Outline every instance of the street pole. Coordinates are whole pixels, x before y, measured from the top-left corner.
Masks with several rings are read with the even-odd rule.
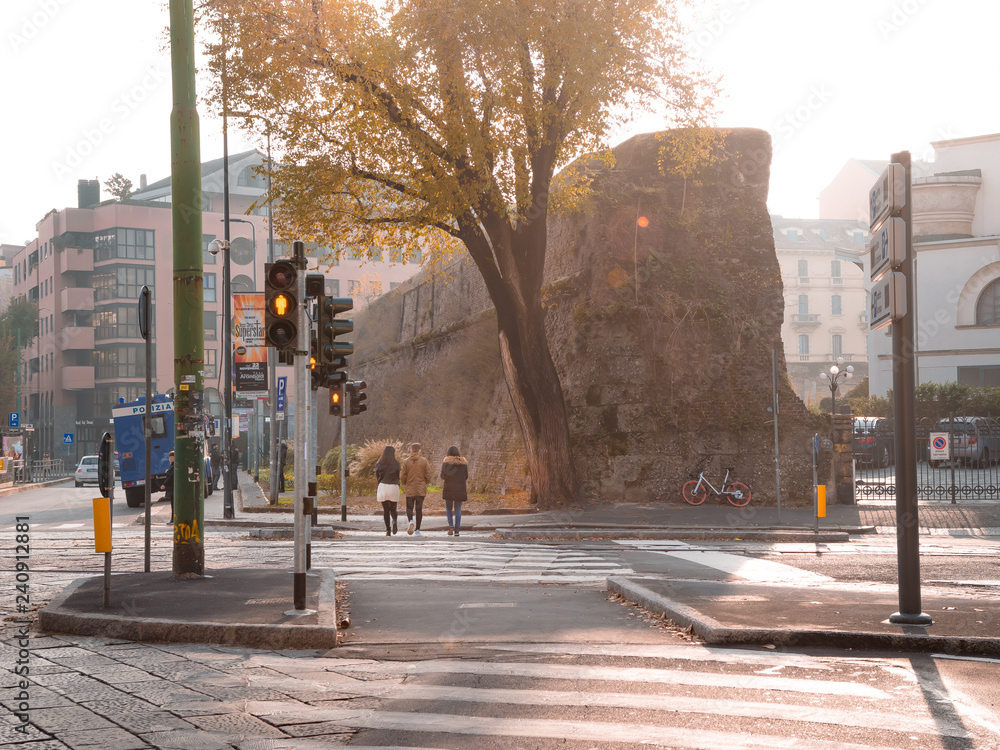
[[[231,268],[229,174],[227,104],[226,89],[226,74],[223,70],[222,84],[223,92],[223,164],[224,252],[223,275],[224,297],[223,301],[224,333],[223,339],[224,353],[224,393],[223,446],[223,511],[224,519],[234,519],[232,476],[234,472],[232,450],[232,347]]]
[[[280,444],[281,428],[277,421],[276,374],[276,360],[277,354],[275,349],[269,348],[267,353],[268,359],[268,364],[271,436],[269,434],[270,458],[270,485],[269,504],[276,507],[278,500],[278,449]],[[271,202],[272,176],[270,137],[270,123],[268,123],[267,142],[267,151],[268,167],[267,171],[268,199],[268,245],[267,258],[269,263],[274,262],[273,209]],[[278,441],[273,440],[276,433]]]
[[[901,164],[904,170],[905,199],[903,209],[906,236],[904,257],[899,269],[903,276],[905,288],[906,313],[893,323],[892,349],[896,447],[896,511],[899,611],[889,616],[890,623],[929,626],[933,619],[921,611],[919,559],[919,532],[916,473],[915,415],[915,365],[914,358],[915,326],[912,225],[911,154],[905,151],[892,155],[891,162]]]
[[[306,573],[304,515],[305,484],[307,480],[306,449],[308,422],[308,393],[311,379],[309,366],[310,352],[309,322],[305,302],[305,278],[306,262],[303,242],[297,241],[293,244],[296,269],[296,296],[299,301],[298,310],[296,349],[294,353],[295,415],[294,473],[294,578],[293,593],[294,609],[300,612],[306,608]]]
[[[151,292],[145,284],[140,291],[139,310],[140,333],[145,338],[145,402],[144,427],[145,483],[144,501],[145,505],[144,558],[144,572],[151,572],[151,485],[152,481],[151,448],[152,426],[151,422],[152,406],[152,348],[150,319],[151,315]]]
[[[346,400],[347,396],[346,381],[341,386],[341,465],[340,469],[341,479],[341,521],[347,522],[347,467],[346,458],[347,440],[346,436],[347,414],[347,407]]]
[[[195,70],[194,19],[192,0],[170,0],[170,35],[173,99],[171,117],[171,201],[173,248],[174,379],[178,389],[174,404],[175,418],[175,454],[174,523],[172,569],[174,579],[203,576],[204,572],[204,502],[202,477],[204,446],[203,392],[204,328],[204,282],[202,260],[202,194]]]

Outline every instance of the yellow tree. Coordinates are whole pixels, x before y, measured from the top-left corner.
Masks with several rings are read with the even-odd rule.
[[[369,0],[205,0],[202,18],[214,81],[225,81],[225,107],[254,113],[282,156],[274,174],[276,220],[283,235],[339,248],[396,247],[444,252],[463,244],[480,271],[496,309],[504,375],[523,434],[534,499],[544,508],[571,502],[577,489],[562,389],[546,337],[541,294],[550,196],[556,171],[581,154],[605,148],[608,135],[637,109],[659,111],[672,125],[699,123],[715,90],[689,64],[684,47],[683,0]],[[222,105],[223,86],[215,82],[210,98]]]

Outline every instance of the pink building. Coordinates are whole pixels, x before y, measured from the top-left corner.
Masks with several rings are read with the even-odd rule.
[[[23,352],[20,392],[20,423],[33,425],[28,451],[37,458],[46,453],[71,465],[81,456],[95,453],[102,433],[112,431],[111,408],[121,398],[132,400],[145,393],[145,346],[138,329],[138,297],[143,284],[152,289],[154,310],[152,379],[155,393],[175,388],[173,346],[173,242],[170,203],[170,178],[146,186],[145,179],[126,202],[100,201],[100,183],[80,180],[78,207],[50,212],[36,224],[38,237],[12,256],[14,298],[25,297],[39,305],[38,336]],[[256,169],[264,162],[259,152],[251,151],[229,157],[232,292],[261,291],[268,246],[267,207],[251,208],[266,193],[266,177]],[[203,257],[205,300],[205,380],[207,409],[221,418],[223,277],[222,258],[206,251],[211,240],[223,237],[223,165],[220,159],[203,163]],[[413,274],[418,267],[346,260],[325,271],[329,291],[344,296],[361,287],[363,278],[379,277],[383,293]],[[275,244],[275,258],[290,254],[287,247]],[[313,255],[324,255],[321,247]]]

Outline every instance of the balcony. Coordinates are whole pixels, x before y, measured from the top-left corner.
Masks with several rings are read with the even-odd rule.
[[[60,294],[60,309],[65,312],[94,311],[94,290],[91,288],[64,288]]]
[[[793,314],[791,317],[791,324],[796,326],[805,327],[814,327],[820,325],[820,316],[817,314]]]
[[[61,252],[62,257],[61,270],[62,273],[78,272],[92,272],[94,269],[94,251],[85,249],[67,248]]]
[[[56,340],[57,344],[61,350],[85,350],[92,351],[95,347],[95,331],[93,327],[71,326],[60,329],[56,334]]]
[[[63,368],[61,372],[62,378],[62,386],[63,390],[89,390],[95,388],[95,371],[93,366],[68,366]]]

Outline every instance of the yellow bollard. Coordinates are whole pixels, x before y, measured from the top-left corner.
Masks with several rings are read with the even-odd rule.
[[[95,544],[95,552],[111,553],[112,549],[111,534],[111,506],[109,498],[93,498],[93,505],[94,524]]]
[[[821,518],[826,518],[826,485],[817,485],[817,516]]]

